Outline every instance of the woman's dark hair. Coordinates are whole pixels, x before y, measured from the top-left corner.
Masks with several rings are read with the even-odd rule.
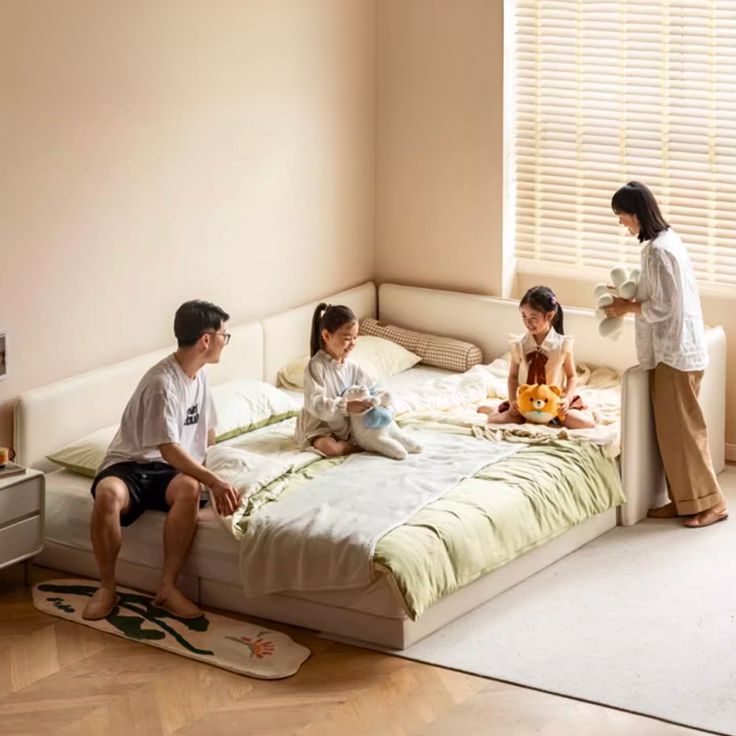
[[[218,331],[223,323],[229,320],[229,315],[219,307],[209,302],[198,300],[192,300],[184,303],[176,311],[174,322],[174,332],[180,348],[193,346],[202,334],[210,330]]]
[[[647,186],[639,182],[630,181],[613,195],[611,202],[612,209],[615,214],[623,213],[636,216],[640,225],[640,231],[638,235],[639,243],[655,238],[659,233],[668,229],[669,225],[663,217],[653,194]]]
[[[545,314],[549,312],[555,312],[555,316],[553,317],[552,326],[558,334],[564,334],[563,319],[563,310],[554,293],[549,287],[543,286],[536,286],[531,288],[523,295],[519,306],[522,307],[527,305],[534,310]]]
[[[342,305],[328,305],[324,303],[320,303],[316,308],[312,319],[312,323],[310,341],[310,353],[313,357],[318,351],[324,347],[321,334],[324,329],[329,333],[334,333],[344,325],[354,323],[358,321],[356,316],[349,307]]]

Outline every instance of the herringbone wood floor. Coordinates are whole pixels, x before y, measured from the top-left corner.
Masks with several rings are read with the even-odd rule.
[[[404,736],[541,735],[550,736],[682,736],[699,732],[630,714],[323,640],[303,630],[286,629],[294,638],[312,649],[313,654],[295,677],[280,681],[261,681],[242,677],[213,667],[42,614],[34,609],[21,565],[0,571],[0,735],[5,736],[169,736],[246,735],[253,736]],[[59,575],[32,568],[32,581]]]

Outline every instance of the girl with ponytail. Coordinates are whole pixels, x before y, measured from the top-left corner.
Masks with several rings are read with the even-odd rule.
[[[572,348],[573,342],[572,337],[564,335],[563,309],[553,291],[545,286],[537,286],[528,290],[521,299],[520,310],[526,332],[521,336],[513,337],[510,343],[511,354],[508,381],[508,391],[509,401],[502,402],[496,410],[483,406],[478,411],[489,415],[488,422],[492,424],[511,423],[521,424],[526,421],[518,410],[517,395],[519,386],[523,384],[538,384],[557,385],[562,391],[561,407],[565,415],[562,425],[568,428],[590,428],[596,426],[593,417],[587,412],[581,399],[575,392],[577,382]]]
[[[361,413],[373,407],[371,401],[347,401],[343,395],[345,390],[352,385],[371,387],[374,382],[361,368],[347,359],[355,344],[358,334],[358,321],[351,309],[342,305],[329,305],[322,303],[316,307],[312,320],[310,339],[310,350],[311,358],[304,373],[304,406],[298,418],[295,439],[302,449],[313,449],[328,457],[345,455],[360,449],[350,441],[350,424],[348,419],[349,413]]]

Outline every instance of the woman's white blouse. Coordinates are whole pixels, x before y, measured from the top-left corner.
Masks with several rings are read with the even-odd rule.
[[[702,313],[695,277],[689,255],[679,236],[673,230],[668,229],[646,244],[641,251],[641,274],[638,287],[637,299],[641,304],[641,314],[636,316],[636,346],[640,367],[645,370],[654,369],[658,363],[664,363],[677,370],[686,371],[704,370],[708,362]]]

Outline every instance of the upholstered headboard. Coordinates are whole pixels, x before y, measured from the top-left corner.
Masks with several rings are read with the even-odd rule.
[[[126,403],[145,371],[173,350],[174,345],[116,364],[99,368],[25,392],[19,396],[14,414],[15,428],[15,445],[19,462],[44,470],[54,469],[54,465],[45,459],[47,455],[61,447],[92,432],[119,422]],[[221,362],[207,367],[210,381],[214,385],[238,378],[250,378],[275,382],[277,370],[289,361],[308,353],[309,333],[312,314],[318,301],[267,318],[262,321],[253,321],[237,326],[227,326],[233,338],[223,353]],[[348,304],[360,318],[376,315],[376,287],[371,281],[355,288],[326,297],[323,301]]]
[[[488,363],[507,352],[510,335],[523,333],[517,300],[389,284],[382,284],[378,293],[380,318],[408,328],[466,339],[480,346]],[[575,359],[599,366],[609,366],[622,372],[638,363],[634,343],[634,324],[631,318],[625,320],[621,337],[616,342],[598,335],[597,322],[591,310],[568,308],[564,310],[564,332],[575,336]]]

